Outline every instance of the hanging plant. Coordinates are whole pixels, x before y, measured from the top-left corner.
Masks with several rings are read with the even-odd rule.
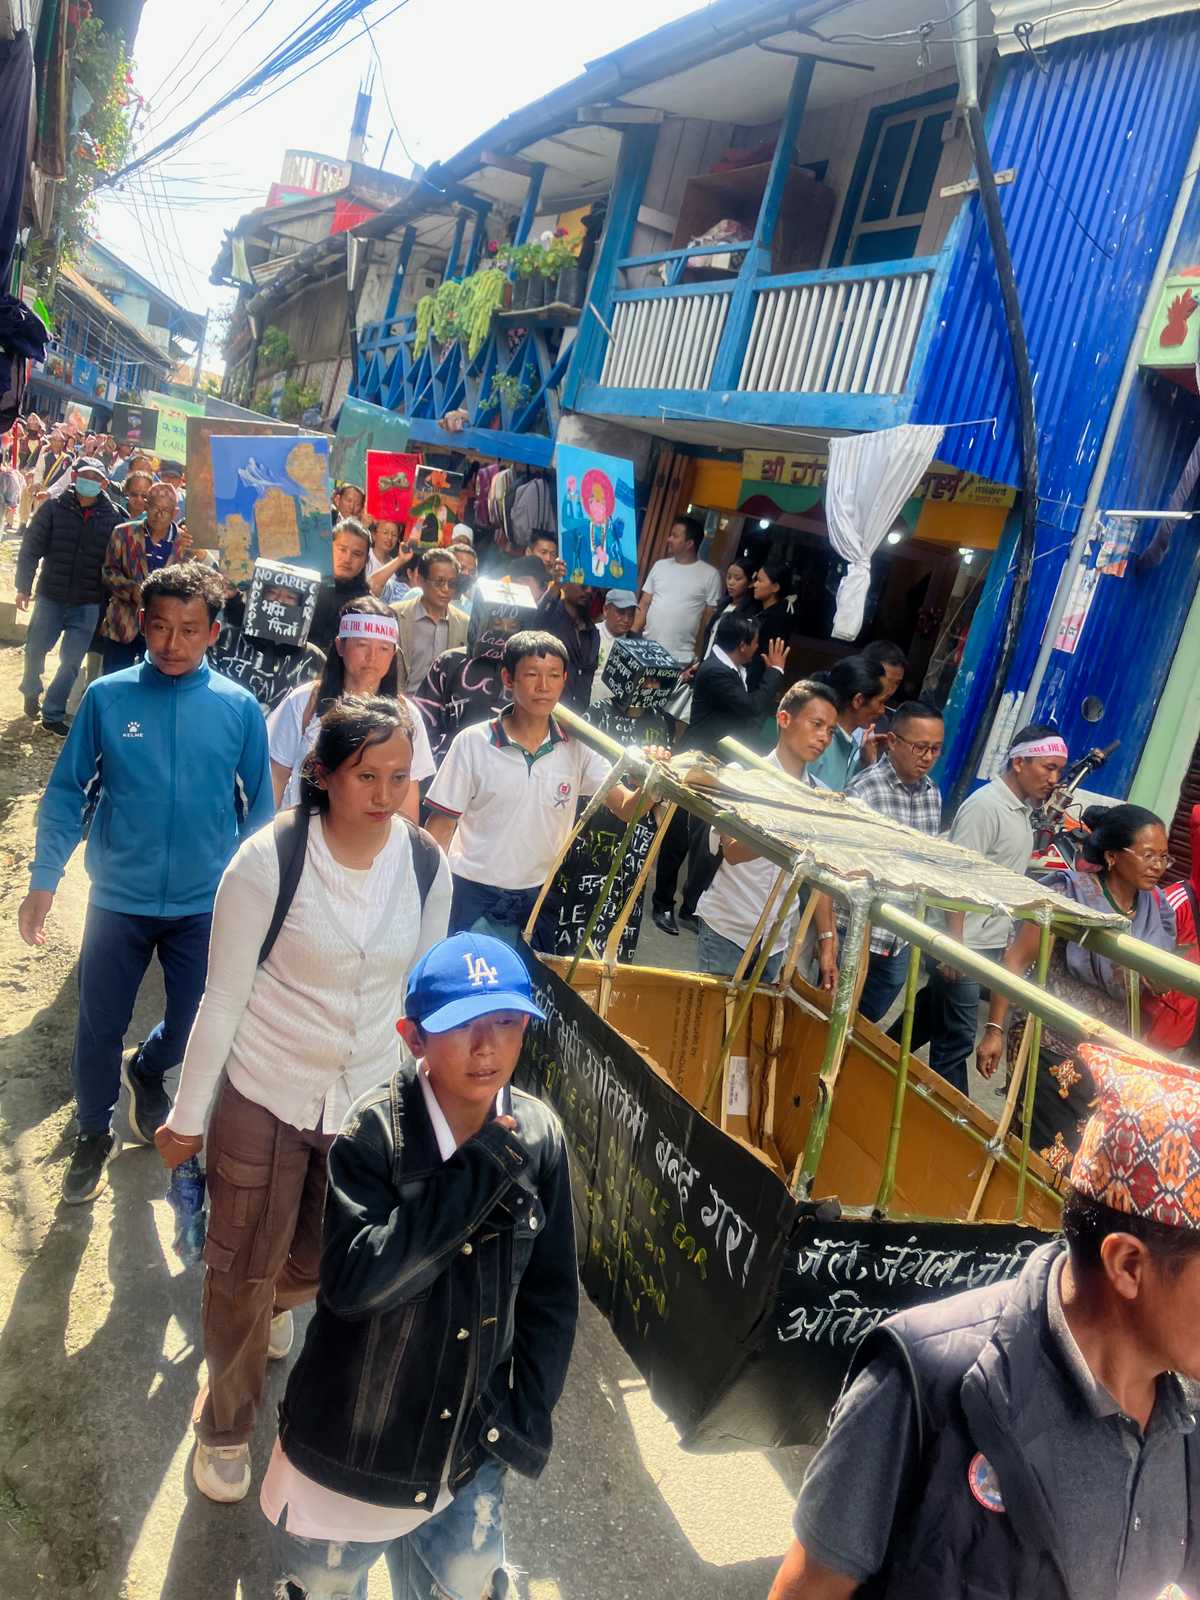
[[[460,319],[462,323],[462,335],[467,339],[467,356],[469,361],[474,361],[489,335],[493,315],[503,304],[507,280],[503,272],[493,267],[485,267],[468,278],[463,285],[463,300],[465,309]]]
[[[425,352],[433,325],[435,302],[434,294],[426,294],[419,299],[416,306],[415,321],[415,355],[418,360]]]
[[[513,409],[528,396],[528,391],[519,376],[512,374],[494,373],[488,398],[491,405],[503,403]]]
[[[433,334],[437,344],[443,345],[460,334],[460,314],[462,310],[463,288],[461,281],[450,279],[441,284],[434,295]]]

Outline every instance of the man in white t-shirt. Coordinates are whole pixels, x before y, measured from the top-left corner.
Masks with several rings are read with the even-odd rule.
[[[716,568],[698,558],[704,535],[703,525],[694,517],[681,517],[674,522],[667,540],[668,556],[654,563],[643,587],[633,629],[665,647],[681,667],[687,668],[698,658],[704,633],[723,595],[722,579]]]

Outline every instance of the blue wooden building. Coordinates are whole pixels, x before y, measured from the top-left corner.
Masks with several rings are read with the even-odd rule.
[[[945,428],[932,474],[879,554],[863,637],[896,636],[946,703],[951,732],[942,777],[959,776],[996,658],[1022,489],[1017,406],[997,279],[961,117],[950,23],[931,23],[924,0],[858,0],[852,4],[722,0],[591,64],[576,80],[509,117],[424,177],[412,195],[355,233],[353,277],[359,298],[356,394],[409,416],[416,441],[545,468],[560,437],[633,457],[654,497],[643,562],[667,517],[686,503],[707,514],[717,560],[748,546],[788,554],[800,579],[797,665],[808,668],[848,649],[819,636],[837,566],[825,535],[819,485],[830,438],[915,421]],[[1165,509],[1200,433],[1196,393],[1139,360],[1163,278],[1200,258],[1200,212],[1191,197],[1200,160],[1200,15],[1193,4],[1128,0],[1057,16],[1033,0],[994,0],[973,33],[984,113],[1034,371],[1041,479],[1032,585],[992,747],[1000,748],[1019,718],[1053,716],[1076,747],[1122,740],[1096,787],[1173,804],[1180,760],[1164,761],[1155,714],[1190,631],[1199,556],[1192,526],[1179,522],[1152,565],[1140,559],[1159,531],[1153,519],[1113,518],[1112,512]],[[476,353],[455,339],[416,348],[414,308],[419,294],[474,270],[494,239],[522,240],[584,218],[595,247],[581,311],[503,312]],[[767,455],[790,477],[789,493],[757,498],[748,491],[749,462]],[[1189,754],[1200,730],[1200,704],[1177,681],[1170,715]],[[1064,649],[1041,650],[1048,620],[1085,614]]]

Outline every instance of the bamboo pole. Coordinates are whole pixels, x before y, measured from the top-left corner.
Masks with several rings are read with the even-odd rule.
[[[1137,1039],[1141,1033],[1141,1012],[1140,975],[1131,969],[1127,969],[1126,974],[1127,979],[1128,1001],[1129,1031],[1131,1037]]]
[[[1015,1205],[1015,1220],[1020,1221],[1023,1215],[1034,1108],[1039,1072],[1039,1057],[1043,1018],[1031,1012],[1027,1027],[1027,1035],[1029,1040],[1028,1061],[1025,1077],[1022,1124],[1022,1144],[1018,1169]],[[1038,988],[1044,991],[1052,943],[1052,932],[1048,915],[1042,923],[1036,969]]]
[[[901,1034],[891,1117],[880,1182],[874,1209],[877,1216],[885,1217],[893,1195],[904,1106],[907,1090],[915,1007],[922,956],[919,946],[909,946],[909,961],[905,987]],[[923,921],[923,904],[918,900],[916,915]]]
[[[859,968],[862,963],[864,932],[869,926],[870,903],[860,896],[853,900],[841,966],[831,1005],[825,1051],[818,1078],[817,1095],[804,1148],[793,1175],[791,1189],[794,1196],[802,1199],[809,1197],[821,1157],[831,1117],[833,1099],[850,1029],[850,1019],[858,988]]]
[[[1172,989],[1200,998],[1200,966],[1138,939],[1128,933],[1092,928],[1075,940],[1084,948],[1103,955],[1118,965],[1132,969],[1151,980],[1157,988]]]
[[[1032,1035],[1032,1014],[1027,1014],[1005,1101],[992,1143],[995,1151],[989,1151],[974,1196],[964,1219],[971,1223],[976,1220],[988,1186],[1008,1136],[1027,1066]]]
[[[715,1086],[721,1081],[730,1055],[735,1034],[748,1012],[772,946],[776,942],[797,897],[803,879],[797,871],[792,877],[783,896],[778,913],[767,937],[761,940],[758,954],[749,978],[744,987],[716,1064],[708,1080],[699,1109],[705,1114]]]

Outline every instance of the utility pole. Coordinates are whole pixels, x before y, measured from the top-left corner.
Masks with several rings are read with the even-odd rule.
[[[198,398],[199,385],[202,368],[202,361],[205,349],[209,317],[210,312],[206,310],[201,334],[196,353],[193,380],[193,399]]]

